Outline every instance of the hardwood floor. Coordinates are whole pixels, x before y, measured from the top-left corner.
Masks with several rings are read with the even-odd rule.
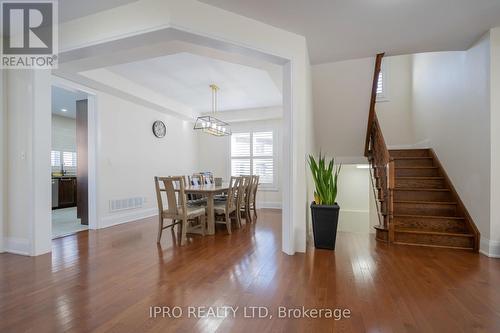
[[[339,233],[336,252],[309,249],[307,254],[288,256],[281,252],[280,211],[260,210],[257,224],[235,231],[229,236],[220,228],[215,236],[192,236],[189,246],[175,247],[169,230],[163,235],[161,248],[156,245],[156,220],[150,219],[97,231],[84,232],[54,240],[52,254],[33,258],[0,253],[0,332],[216,332],[496,332],[500,331],[500,261],[467,251],[383,244],[375,241],[373,235]],[[277,306],[351,309],[351,317],[337,321],[330,319],[277,319]],[[187,306],[240,306],[236,318],[187,318]],[[150,306],[181,306],[185,315],[180,319],[150,318]],[[273,318],[257,319],[243,318],[244,306],[264,306],[273,312]]]

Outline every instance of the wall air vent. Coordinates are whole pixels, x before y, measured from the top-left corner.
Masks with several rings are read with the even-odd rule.
[[[126,210],[133,209],[142,208],[145,202],[146,202],[146,198],[144,197],[134,197],[130,198],[118,199],[110,200],[109,203],[110,212],[113,212]]]

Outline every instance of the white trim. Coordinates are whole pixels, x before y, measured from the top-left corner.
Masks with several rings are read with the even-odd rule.
[[[151,217],[158,215],[158,208],[145,208],[147,209],[134,210],[119,214],[115,214],[104,217],[100,219],[99,223],[100,229],[108,228],[113,226],[135,221]]]
[[[87,94],[88,106],[88,178],[88,207],[89,229],[95,230],[99,228],[97,214],[97,183],[98,179],[97,172],[97,159],[99,148],[98,144],[100,141],[98,137],[99,133],[98,128],[97,92],[85,86],[52,74],[52,85],[77,93],[82,92]]]
[[[293,95],[292,72],[293,63],[290,61],[283,66],[283,110],[284,114],[282,128],[282,152],[283,156],[282,185],[282,203],[283,207],[282,218],[282,251],[289,255],[294,255],[296,250],[295,231],[295,220],[303,218],[299,216],[294,216],[294,195],[293,191],[294,187],[294,141],[296,137],[293,130],[294,124]]]
[[[480,243],[480,250],[479,252],[491,258],[500,258],[500,241],[495,241],[487,239],[483,237],[482,236]]]
[[[21,255],[28,256],[32,255],[32,249],[30,240],[25,238],[7,237],[5,237],[4,240],[4,252],[8,253]]]
[[[257,204],[257,209],[267,209],[265,208],[272,209],[282,209],[282,202],[278,201],[279,202],[258,201]]]

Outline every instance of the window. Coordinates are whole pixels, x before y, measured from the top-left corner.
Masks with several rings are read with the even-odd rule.
[[[51,151],[51,166],[54,167],[60,167],[61,163],[61,155],[59,151]]]
[[[60,151],[51,151],[51,166],[53,172],[58,172],[64,169],[67,173],[74,174],[76,173],[77,165],[77,156],[76,152]]]
[[[233,133],[231,137],[231,176],[250,175],[250,174],[260,176],[259,181],[264,187],[271,187],[275,186],[274,158],[274,136],[272,131],[264,131],[260,132]]]
[[[384,65],[385,64],[382,64],[378,79],[377,89],[376,91],[377,97],[377,101],[386,101],[387,99],[387,78],[386,69]]]
[[[77,162],[76,159],[76,153],[74,152],[63,152],[63,163],[64,167],[76,167]]]

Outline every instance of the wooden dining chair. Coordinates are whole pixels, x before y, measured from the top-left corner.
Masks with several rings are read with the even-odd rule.
[[[188,223],[197,221],[202,234],[205,235],[206,215],[206,207],[202,206],[188,206],[185,191],[185,180],[183,176],[177,177],[154,177],[159,214],[159,221],[157,241],[159,243],[164,229],[178,225],[180,228],[179,232],[181,245],[185,245]],[[171,220],[172,224],[164,225],[164,220]],[[164,205],[162,193],[165,193],[166,201],[166,206]]]
[[[249,206],[249,200],[251,192],[251,188],[253,177],[249,175],[250,176],[243,176],[241,177],[243,182],[242,194],[243,196],[241,200],[242,200],[240,207],[240,214],[243,213],[246,221],[246,223],[248,223],[252,222],[251,220],[251,216]]]
[[[204,183],[207,184],[214,184],[214,177],[212,172],[204,172],[203,174],[202,172],[204,179]]]
[[[187,176],[189,184],[195,186],[200,186],[204,184],[205,184],[204,176],[201,174],[194,174],[190,176],[189,175]],[[192,194],[188,195],[189,204],[202,204],[206,203],[206,198],[201,195]]]
[[[231,234],[231,230],[232,216],[236,212],[237,206],[237,192],[239,188],[240,177],[231,177],[228,189],[227,195],[227,199],[223,202],[217,202],[214,204],[215,222],[225,224],[227,229],[228,234]]]
[[[252,182],[249,199],[248,204],[249,208],[248,210],[250,214],[253,209],[253,211],[255,218],[255,222],[257,218],[256,203],[256,197],[258,189],[259,181],[260,176],[256,175],[255,175],[253,176],[252,177]]]

